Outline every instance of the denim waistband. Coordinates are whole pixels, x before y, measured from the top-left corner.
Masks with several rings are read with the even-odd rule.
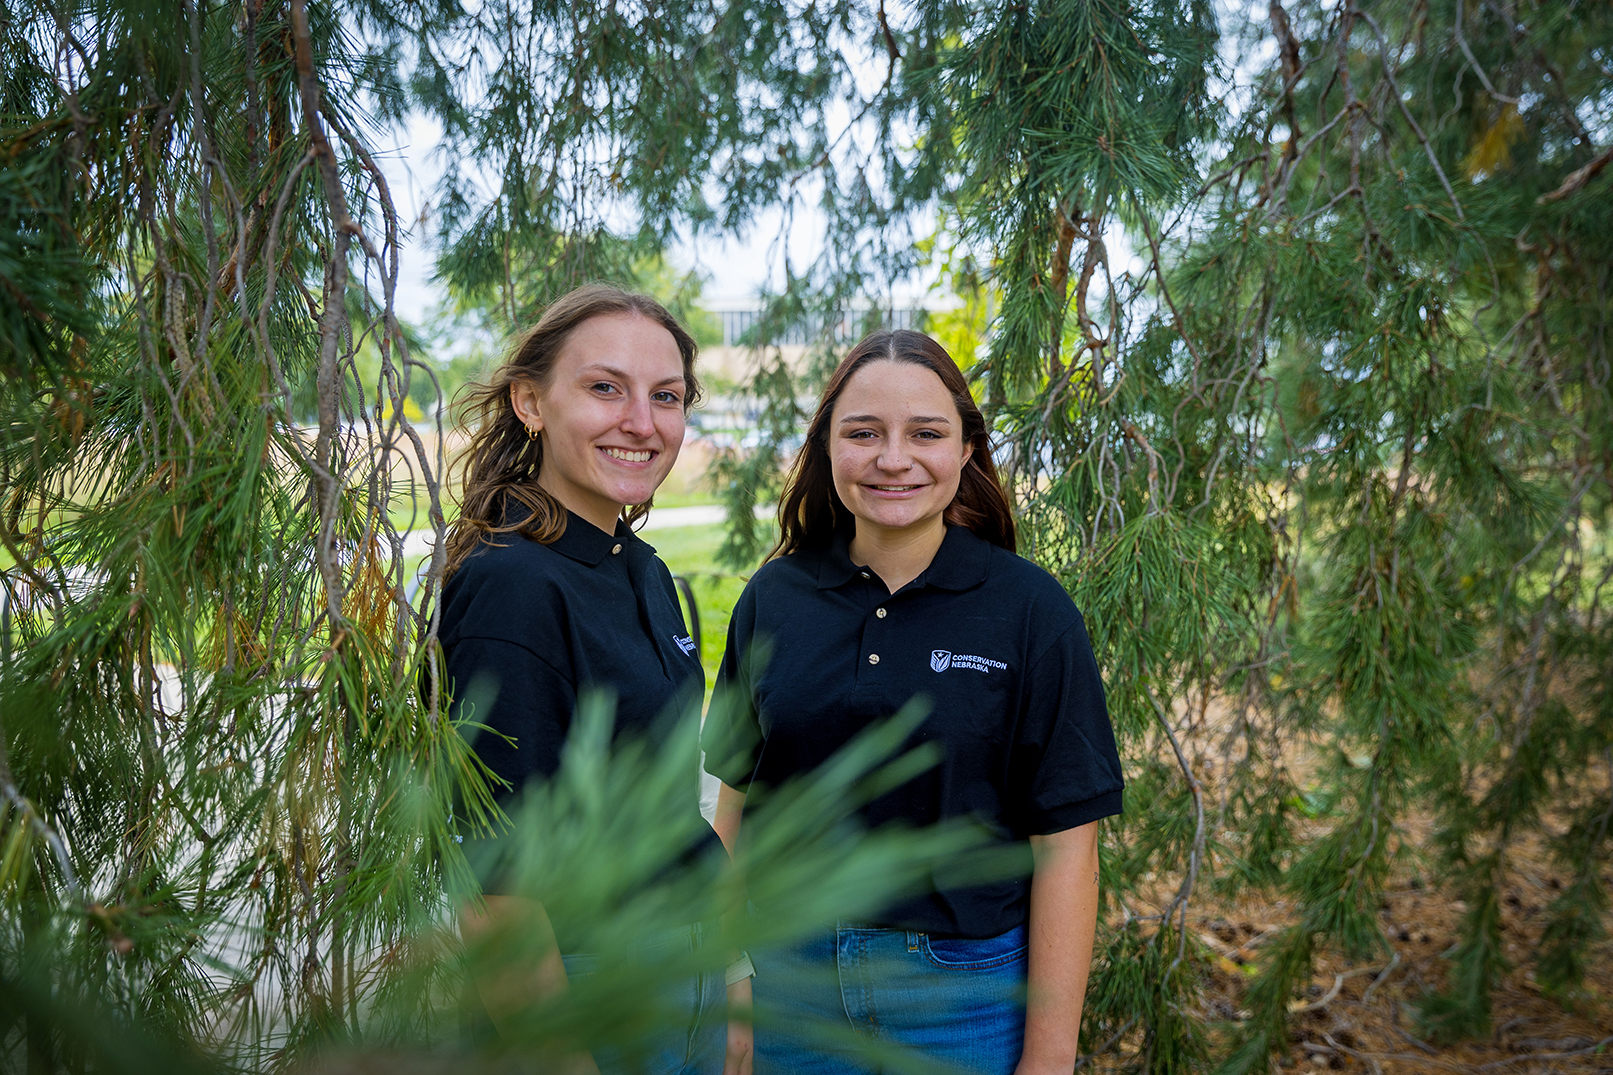
[[[987,940],[991,937],[982,938],[941,932],[917,930],[846,920],[840,920],[825,928],[834,929],[856,930],[861,932],[884,933],[905,936],[920,936],[933,938],[939,940]],[[1012,932],[1028,928],[1027,924],[1020,924],[993,936],[1003,936]]]
[[[697,947],[705,943],[707,939],[715,935],[711,924],[698,922],[692,924],[653,930],[633,936],[624,947],[628,950],[648,954],[660,949],[686,944]],[[596,957],[597,953],[577,951],[563,953],[563,957]]]

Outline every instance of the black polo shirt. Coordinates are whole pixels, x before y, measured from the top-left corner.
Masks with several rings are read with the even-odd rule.
[[[572,513],[562,537],[546,546],[515,533],[494,536],[499,545],[482,544],[466,558],[444,588],[440,636],[455,714],[502,734],[477,734],[472,743],[480,760],[511,787],[500,791],[500,798],[519,792],[529,781],[554,775],[580,693],[591,687],[608,688],[616,698],[616,735],[646,734],[669,712],[698,703],[704,688],[704,673],[686,626],[670,574],[653,549],[621,522],[612,536]],[[699,813],[699,774],[690,772],[688,810]],[[488,891],[499,891],[498,878],[487,877]]]
[[[915,737],[942,746],[940,765],[869,804],[862,813],[869,827],[897,821],[920,826],[962,816],[980,821],[1003,844],[1064,830],[1121,812],[1123,779],[1101,683],[1082,618],[1067,593],[1047,571],[960,528],[950,527],[930,567],[893,596],[871,570],[852,564],[844,536],[826,550],[782,556],[758,569],[734,609],[717,688],[724,704],[712,705],[704,740],[708,770],[732,787],[775,786],[817,767],[868,725],[922,695],[933,707]],[[942,883],[880,916],[879,925],[964,937],[991,937],[1028,921],[1029,876],[953,888]],[[743,658],[760,641],[772,649],[766,667],[753,673]]]

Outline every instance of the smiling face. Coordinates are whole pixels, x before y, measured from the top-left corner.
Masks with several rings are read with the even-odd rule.
[[[942,380],[927,367],[907,362],[876,359],[852,374],[835,402],[826,435],[835,491],[856,519],[859,538],[885,532],[944,527],[942,515],[957,493],[961,472],[971,450],[962,433],[959,412]]]
[[[630,312],[596,317],[577,325],[562,345],[545,387],[522,382],[511,386],[511,404],[528,429],[540,431],[544,456],[537,482],[569,510],[609,533],[624,506],[649,502],[675,462],[684,437],[686,387],[681,353],[671,333],[653,321]]]

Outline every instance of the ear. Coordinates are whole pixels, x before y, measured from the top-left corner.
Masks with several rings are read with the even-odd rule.
[[[520,421],[530,430],[537,431],[542,430],[544,425],[537,391],[529,382],[517,380],[512,383],[509,390],[512,408]]]

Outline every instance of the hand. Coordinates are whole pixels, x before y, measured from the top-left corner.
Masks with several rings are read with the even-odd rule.
[[[753,1029],[750,1019],[751,1000],[751,979],[747,977],[728,987],[729,1012],[726,1054],[723,1075],[752,1075],[754,1046]]]

